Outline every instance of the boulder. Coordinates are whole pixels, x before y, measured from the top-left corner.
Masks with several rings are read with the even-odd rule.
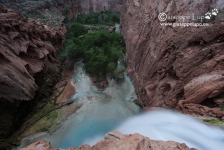
[[[72,147],[66,149],[69,150],[196,150],[195,148],[191,148],[187,147],[185,143],[179,143],[171,141],[164,141],[152,140],[148,138],[136,133],[137,134],[124,135],[118,131],[114,131],[107,134],[106,133],[104,140],[100,141],[94,145],[92,147],[86,144],[79,147],[80,148],[76,148]],[[43,150],[53,150],[53,149],[48,142],[41,141],[32,144],[20,150],[40,149]]]

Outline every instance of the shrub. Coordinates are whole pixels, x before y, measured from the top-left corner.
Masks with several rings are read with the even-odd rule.
[[[63,50],[61,50],[57,58],[62,62],[67,58],[69,62],[69,68],[73,65],[77,58],[82,57],[84,61],[86,70],[90,75],[100,76],[107,73],[113,73],[117,65],[117,61],[123,57],[124,55],[125,44],[123,39],[121,35],[115,32],[111,33],[105,30],[101,30],[91,33],[87,33],[87,29],[82,25],[85,23],[95,24],[100,23],[106,23],[115,21],[119,18],[119,14],[106,13],[100,12],[102,13],[98,13],[86,15],[79,15],[76,21],[69,21],[67,24],[67,32],[66,36],[67,40],[65,42]],[[68,10],[64,10],[65,15]]]
[[[117,36],[116,33],[110,33],[106,31],[102,30],[94,33],[90,33],[86,35],[84,40],[83,41],[83,46],[82,46],[85,52],[84,56],[84,60],[86,65],[86,71],[91,74],[96,75],[111,73],[116,69],[117,61],[121,58],[123,57],[122,47],[122,43],[119,41],[123,41],[122,37],[121,36]],[[116,38],[115,39],[115,34],[116,36]]]
[[[107,66],[106,70],[107,68],[106,72],[107,70],[107,73],[113,73],[113,72],[116,68],[116,63],[112,62],[109,62]]]
[[[224,111],[224,104],[223,102],[220,106],[221,110]]]
[[[119,14],[114,14],[112,17],[113,22],[118,23],[120,22],[120,18]]]
[[[108,25],[114,25],[114,23],[119,23],[120,21],[120,14],[118,13],[102,12],[100,13],[96,13],[85,15],[81,14],[77,16],[77,22],[84,24],[99,25],[99,24]]]
[[[67,28],[68,32],[67,30],[67,35],[66,35],[68,39],[75,37],[78,37],[82,35],[85,35],[88,31],[84,26],[84,25],[74,21],[72,21],[68,23]]]
[[[224,124],[224,122],[223,122],[219,120],[213,119],[204,119],[206,120],[202,120],[205,122],[215,124]]]
[[[66,17],[65,18],[64,22],[67,23],[69,22],[69,20],[68,16],[70,11],[69,8],[64,8],[66,9],[62,10],[62,14]]]

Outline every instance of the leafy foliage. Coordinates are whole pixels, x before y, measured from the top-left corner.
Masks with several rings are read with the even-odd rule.
[[[224,122],[220,121],[221,120],[211,119],[206,119],[202,121],[213,124],[220,124],[220,125],[224,124]]]
[[[224,104],[223,102],[220,106],[221,110],[224,111]]]
[[[108,73],[112,73],[116,68],[117,62],[120,58],[122,58],[124,54],[123,52],[125,47],[124,46],[124,42],[122,36],[117,33],[110,33],[107,31],[101,30],[96,32],[87,34],[81,38],[78,38],[74,37],[66,40],[64,49],[64,53],[61,53],[59,57],[60,58],[66,57],[68,61],[72,64],[74,64],[75,60],[76,60],[81,57],[84,58],[85,68],[87,72],[93,75],[99,76],[100,75]]]
[[[82,14],[78,15],[77,20],[77,22],[84,24],[89,24],[96,25],[100,24],[107,25],[114,25],[114,23],[119,23],[120,21],[120,17],[119,13],[102,12],[100,13],[95,13],[86,15]]]
[[[94,33],[90,33],[86,35],[84,40],[83,41],[84,45],[86,68],[87,72],[94,75],[105,74],[109,72],[111,73],[116,69],[116,65],[118,60],[123,57],[123,54],[122,49],[125,48],[121,46],[123,46],[123,40],[121,36],[119,34],[115,33],[110,33],[106,31],[102,30]],[[95,67],[95,70],[91,69]]]
[[[69,64],[68,67],[72,67],[75,61],[79,58],[83,58],[85,64],[85,68],[88,73],[92,75],[98,76],[103,75],[107,73],[113,73],[116,68],[118,60],[123,57],[125,49],[125,44],[123,39],[121,35],[115,32],[111,33],[105,30],[100,30],[92,33],[88,33],[87,29],[85,28],[83,24],[112,24],[115,22],[119,21],[119,14],[113,13],[105,13],[101,12],[103,13],[98,13],[86,15],[79,15],[77,20],[71,20],[66,23],[67,29],[66,39],[63,50],[59,53],[58,58],[61,62],[62,61],[68,60]],[[67,10],[64,10],[64,14],[68,14]]]
[[[62,10],[62,13],[65,17],[65,21],[66,23],[70,21],[69,20],[68,16],[70,11],[69,8],[64,8],[66,9]]]
[[[86,28],[85,28],[83,24],[73,21],[69,21],[71,22],[67,23],[67,31],[68,29],[67,35],[66,35],[68,39],[73,38],[71,37],[76,37],[86,34],[88,32]]]

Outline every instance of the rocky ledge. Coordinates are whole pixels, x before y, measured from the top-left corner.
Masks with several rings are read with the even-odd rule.
[[[6,6],[7,7],[12,9],[20,13],[25,17],[28,18],[32,18],[39,21],[49,25],[49,26],[53,27],[57,29],[61,27],[61,24],[65,18],[62,13],[58,8],[58,0],[21,0],[17,1],[13,0],[0,0],[0,3]]]
[[[0,139],[9,137],[11,133],[20,127],[22,120],[28,113],[33,104],[28,101],[32,100],[35,96],[37,91],[43,93],[43,95],[48,95],[49,93],[44,85],[49,85],[53,86],[54,82],[59,78],[57,74],[58,66],[55,62],[56,57],[56,53],[62,46],[66,29],[62,26],[59,30],[55,30],[47,26],[30,19],[26,19],[20,14],[7,8],[0,4],[0,115]],[[0,150],[3,145],[0,140]]]
[[[18,13],[13,11],[6,8],[2,5],[0,5],[0,22],[1,26],[0,31],[0,73],[0,100],[2,101],[7,100],[12,102],[19,100],[30,100],[34,97],[36,92],[38,88],[34,76],[43,71],[47,67],[52,66],[51,63],[55,61],[56,55],[57,50],[62,46],[64,38],[65,29],[61,28],[58,30],[54,30],[47,26],[34,21],[30,19],[25,19]]]
[[[224,111],[220,108],[224,109],[224,67],[223,63],[224,59],[224,1],[216,0],[212,1],[208,0],[192,1],[193,0],[164,1],[159,2],[154,0],[143,1],[135,0],[130,1],[126,0],[123,5],[121,19],[121,30],[126,42],[126,55],[128,66],[127,72],[132,79],[142,107],[161,107],[177,109],[185,113],[211,116],[221,119],[224,115]],[[192,15],[197,16],[205,16],[206,12],[211,11],[215,8],[218,9],[218,15],[213,17],[209,22],[209,26],[187,27],[162,26],[161,23],[176,23],[184,20],[173,19],[162,21],[159,20],[158,15],[163,12],[170,16],[191,16],[190,20],[185,19],[185,23],[196,22],[208,22],[207,20],[193,20]]]
[[[101,150],[99,149],[106,150],[155,150],[197,150],[194,148],[190,148],[185,145],[187,144],[183,144],[171,141],[164,141],[152,140],[139,134],[134,134],[124,135],[117,131],[113,131],[105,135],[105,136],[104,140],[98,142],[98,143],[91,147],[89,145],[85,145],[81,146],[78,148],[71,147],[66,150]],[[45,150],[57,150],[56,148],[52,148],[50,142],[40,141],[35,143],[34,143],[26,147],[21,149],[22,150],[29,150],[33,149],[38,150],[38,149]]]
[[[60,27],[65,17],[62,13],[61,10],[65,10],[69,12],[69,18],[76,18],[78,13],[85,14],[93,13],[98,12],[104,11],[115,12],[120,12],[121,10],[123,0],[37,0],[21,0],[17,1],[13,0],[0,0],[0,4],[1,3],[8,7],[17,11],[18,12],[22,13],[22,15],[28,18],[33,18],[44,23],[49,25],[52,27],[56,28]]]

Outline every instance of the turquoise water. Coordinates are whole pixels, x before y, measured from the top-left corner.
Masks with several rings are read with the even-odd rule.
[[[24,138],[20,147],[23,147],[32,143],[36,141],[41,140],[49,141],[53,147],[60,148],[76,147],[84,144],[88,144],[93,145],[99,140],[103,139],[103,136],[110,131],[114,130],[121,122],[130,117],[141,112],[141,109],[134,103],[132,101],[137,98],[134,88],[130,79],[125,73],[124,76],[124,80],[122,83],[118,84],[113,80],[108,77],[109,85],[104,91],[100,91],[94,86],[92,84],[89,77],[85,72],[83,63],[77,62],[75,65],[74,74],[74,78],[77,83],[74,84],[77,92],[71,99],[75,99],[83,104],[81,108],[77,112],[73,114],[66,120],[62,123],[60,128],[56,131],[52,133],[40,134]],[[119,61],[119,69],[123,66]],[[96,139],[93,142],[92,139]]]
[[[163,110],[154,111],[139,115],[135,115],[142,111],[141,109],[131,101],[137,97],[130,79],[124,73],[124,82],[118,85],[113,80],[109,80],[109,86],[102,92],[100,92],[92,85],[90,80],[83,69],[83,63],[76,63],[74,78],[78,80],[75,84],[76,91],[79,92],[72,97],[77,99],[84,104],[79,110],[62,123],[61,127],[56,131],[52,133],[40,133],[23,139],[21,147],[23,147],[41,139],[47,141],[51,142],[52,147],[59,148],[77,147],[83,144],[93,145],[104,138],[104,134],[115,129],[124,134],[131,134],[138,133],[155,140],[169,141],[170,140],[185,143],[190,147],[194,147],[200,150],[223,150],[224,146],[224,131],[220,129],[214,128],[201,123],[189,116],[171,111]]]
[[[66,148],[67,148],[72,145],[76,147],[81,145],[85,143],[87,141],[97,137],[98,136],[102,136],[106,133],[113,130],[118,124],[119,124],[117,120],[95,120],[91,120],[93,119],[82,122],[78,127],[77,127],[73,130],[70,131],[70,133],[63,137],[65,138],[61,139],[60,143],[58,143],[54,144],[55,147]]]

